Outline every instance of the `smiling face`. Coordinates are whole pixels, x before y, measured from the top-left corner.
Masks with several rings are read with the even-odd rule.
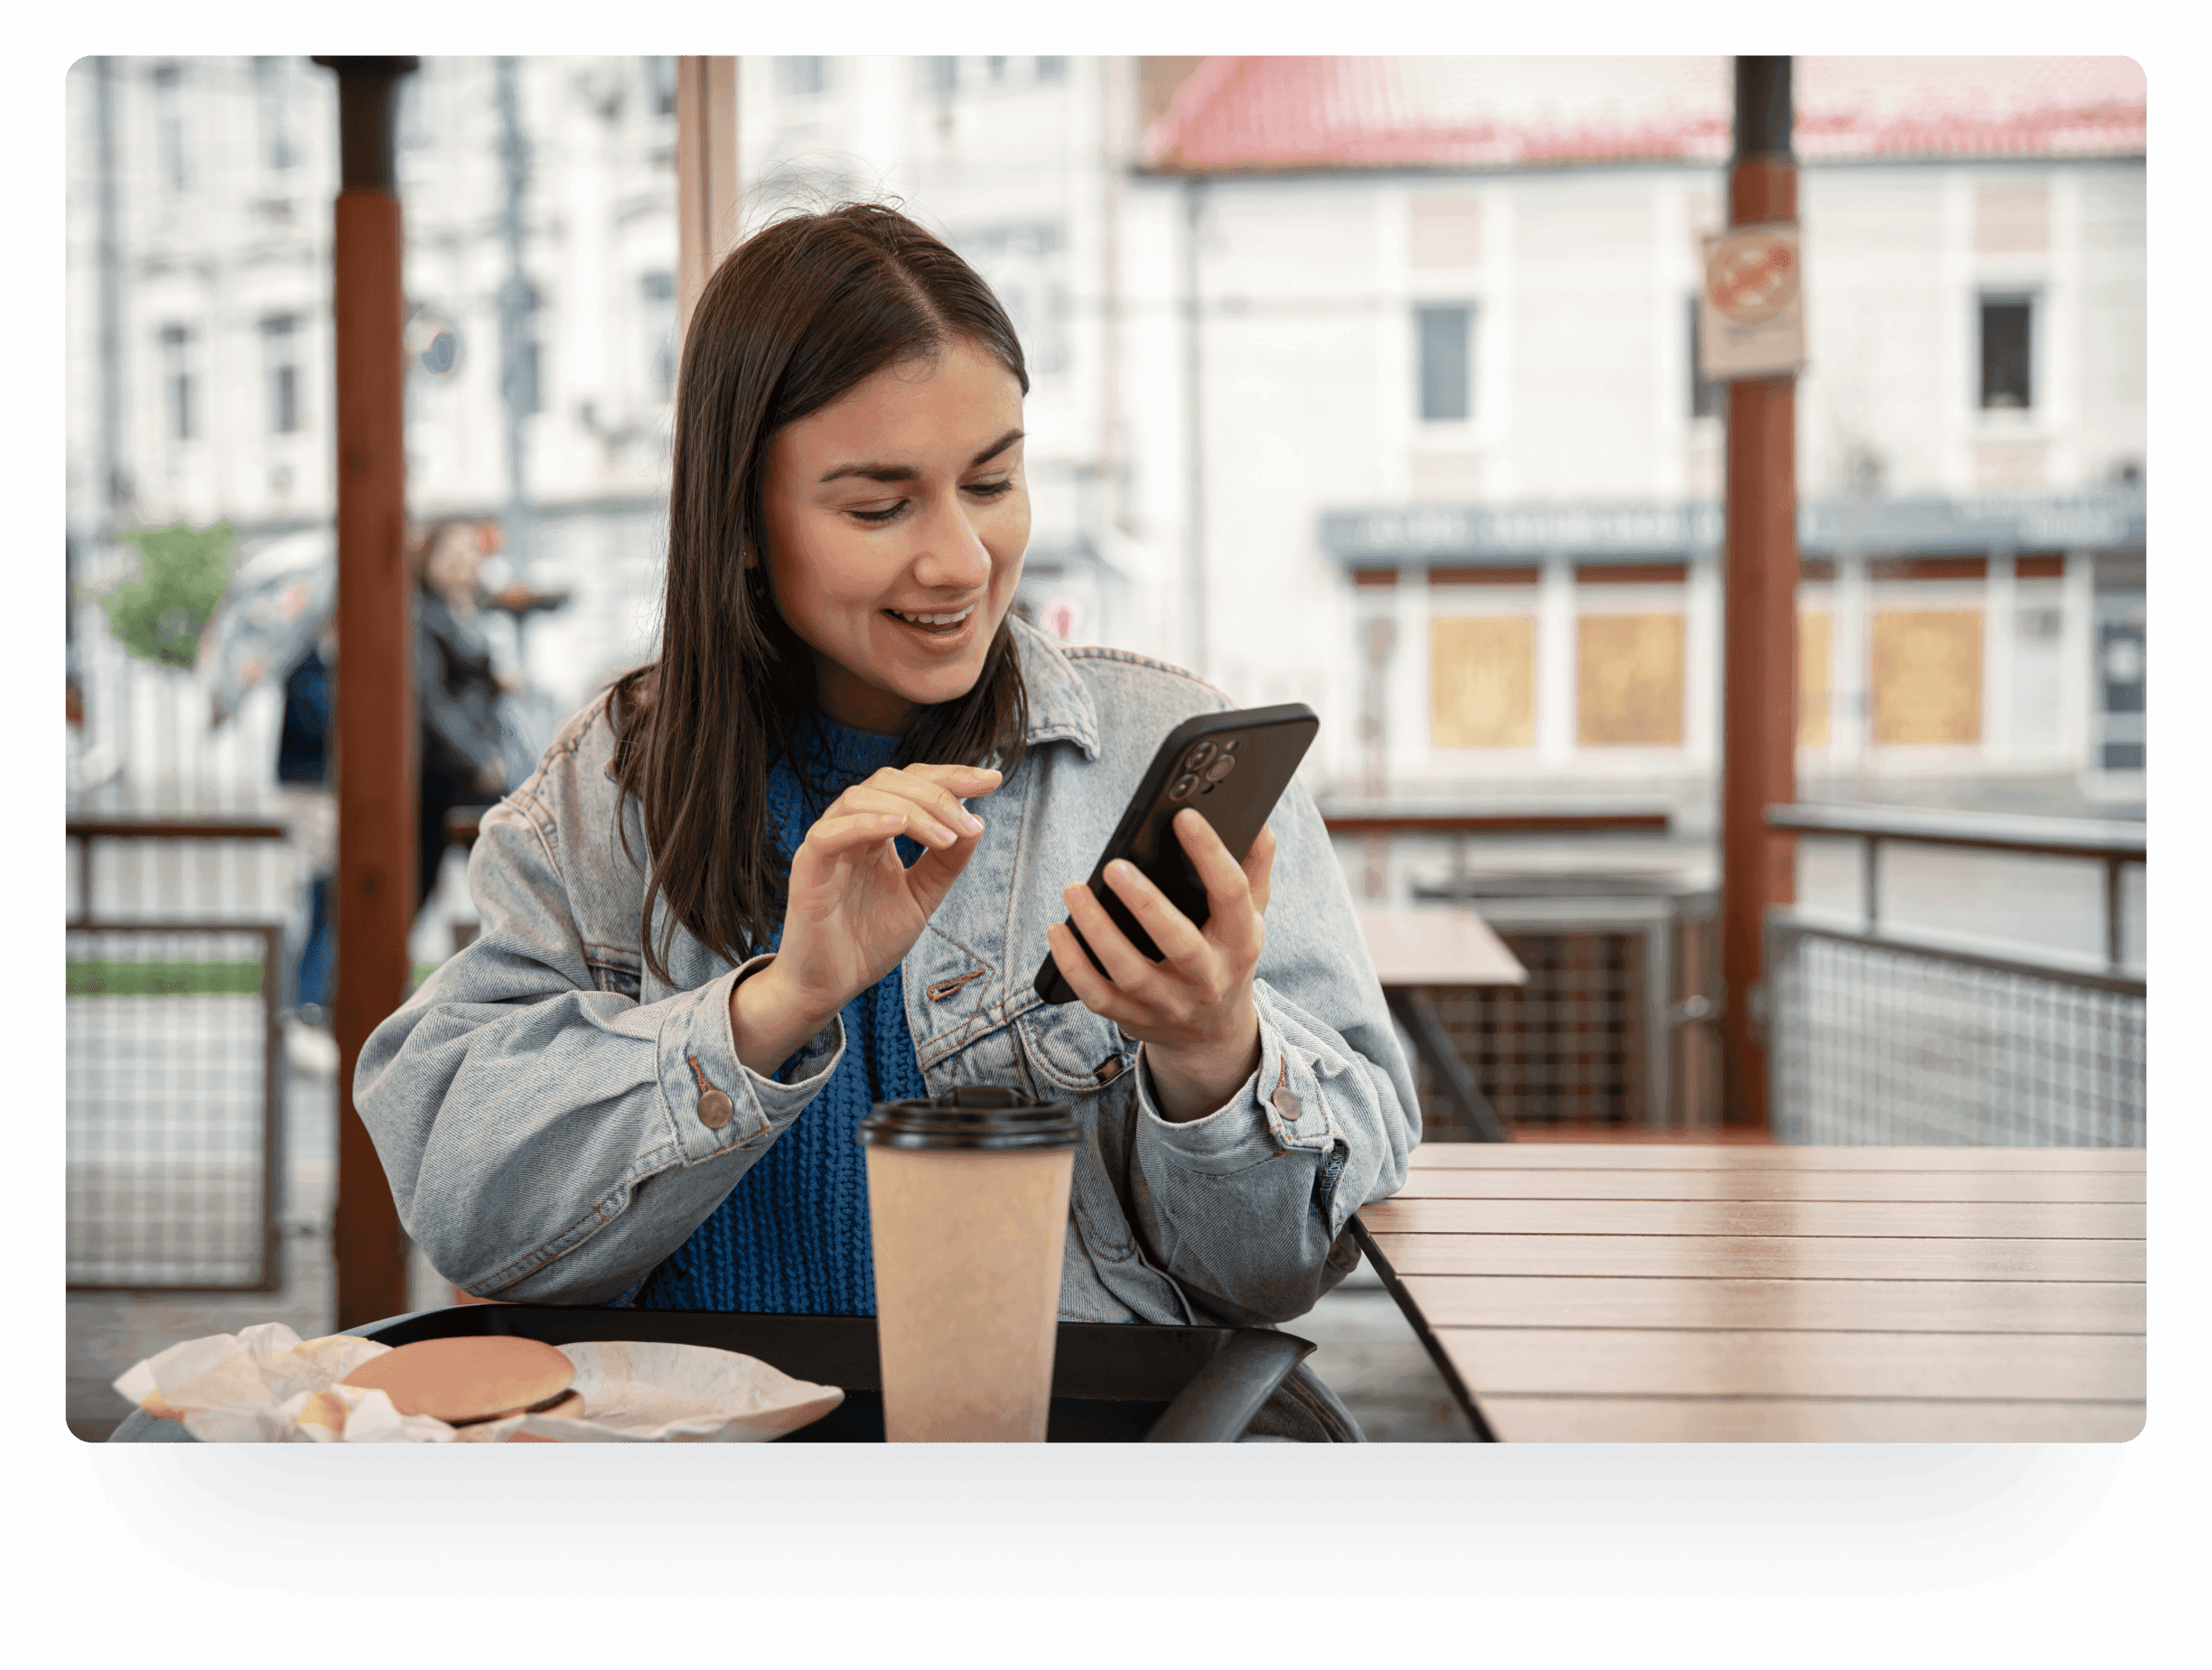
[[[881,734],[903,733],[919,707],[955,700],[973,690],[1018,581],[1031,520],[1022,464],[1021,384],[1003,362],[965,340],[956,340],[934,358],[888,368],[774,435],[764,490],[770,579],[781,616],[815,655],[819,706],[834,721]]]

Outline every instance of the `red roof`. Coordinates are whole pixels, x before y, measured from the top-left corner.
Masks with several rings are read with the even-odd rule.
[[[1174,173],[1414,167],[1473,168],[1662,160],[1722,163],[1731,151],[1732,89],[1728,58],[1688,57],[1214,57],[1196,70],[1145,136],[1145,165]],[[2005,155],[2092,157],[2142,155],[2145,147],[2145,76],[2129,58],[1800,58],[1794,63],[1795,148],[1801,162]]]

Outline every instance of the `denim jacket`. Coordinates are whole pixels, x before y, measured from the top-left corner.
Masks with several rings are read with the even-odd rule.
[[[1069,648],[1015,620],[1031,715],[1024,763],[976,808],[987,825],[978,848],[902,964],[907,1017],[919,1067],[933,1095],[964,1084],[1011,1085],[1075,1106],[1079,1129],[1059,1308],[1067,1320],[1164,1323],[1284,1321],[1305,1312],[1358,1262],[1346,1219],[1401,1187],[1420,1126],[1413,1085],[1334,855],[1311,798],[1294,785],[1271,817],[1278,843],[1255,994],[1262,1057],[1254,1077],[1218,1111],[1183,1124],[1159,1115],[1141,1049],[1079,1003],[1044,1005],[1031,987],[1067,884],[1086,879],[1161,738],[1187,717],[1231,706],[1218,690],[1179,670],[1115,648]],[[807,1044],[780,1083],[739,1063],[728,1004],[740,969],[676,928],[666,984],[643,967],[639,934],[646,849],[639,807],[611,779],[611,728],[603,696],[567,723],[530,780],[484,817],[469,867],[481,931],[373,1032],[357,1066],[355,1103],[378,1148],[407,1231],[443,1273],[469,1292],[511,1301],[592,1304],[620,1299],[685,1240],[823,1089],[846,1043],[836,1020]]]

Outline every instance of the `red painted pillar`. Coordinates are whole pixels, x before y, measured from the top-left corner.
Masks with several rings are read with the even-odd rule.
[[[334,203],[334,301],[338,570],[334,727],[339,821],[336,885],[337,964],[333,1027],[339,1049],[339,1173],[333,1240],[340,1329],[406,1311],[406,1244],[383,1166],[352,1103],[353,1071],[369,1032],[405,999],[409,974],[407,939],[415,906],[417,779],[413,672],[413,598],[405,560],[401,222],[393,169],[392,114],[397,79],[417,66],[415,58],[316,58],[339,76],[342,187]]]
[[[1725,634],[1723,690],[1722,954],[1727,1000],[1722,1019],[1725,1124],[1763,1128],[1769,1122],[1766,1050],[1753,1011],[1763,974],[1763,919],[1768,909],[1794,900],[1794,837],[1766,826],[1766,807],[1794,800],[1797,689],[1795,379],[1787,375],[1730,384],[1726,434]],[[1790,59],[1740,56],[1735,61],[1736,146],[1729,177],[1731,225],[1797,219],[1797,171],[1791,150]]]

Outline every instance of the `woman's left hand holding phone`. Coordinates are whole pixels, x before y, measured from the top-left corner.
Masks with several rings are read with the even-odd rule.
[[[1208,892],[1209,919],[1203,929],[1194,924],[1139,869],[1121,859],[1107,866],[1105,881],[1165,956],[1156,963],[1133,946],[1086,885],[1070,886],[1063,895],[1072,919],[1106,969],[1101,975],[1064,924],[1047,930],[1051,952],[1067,983],[1087,1009],[1115,1022],[1124,1036],[1144,1043],[1160,1114],[1173,1123],[1190,1122],[1220,1108],[1258,1067],[1260,1034],[1252,987],[1264,939],[1275,840],[1265,826],[1240,865],[1200,812],[1186,807],[1173,819],[1173,832]]]
[[[881,770],[845,791],[809,829],[791,863],[782,934],[777,956],[768,966],[733,988],[731,1021],[741,1062],[767,1077],[825,1027],[853,997],[877,983],[901,961],[975,850],[985,825],[959,803],[996,789],[1002,774],[989,769],[954,765],[916,764]],[[903,835],[926,848],[911,868],[904,864],[893,843]]]

